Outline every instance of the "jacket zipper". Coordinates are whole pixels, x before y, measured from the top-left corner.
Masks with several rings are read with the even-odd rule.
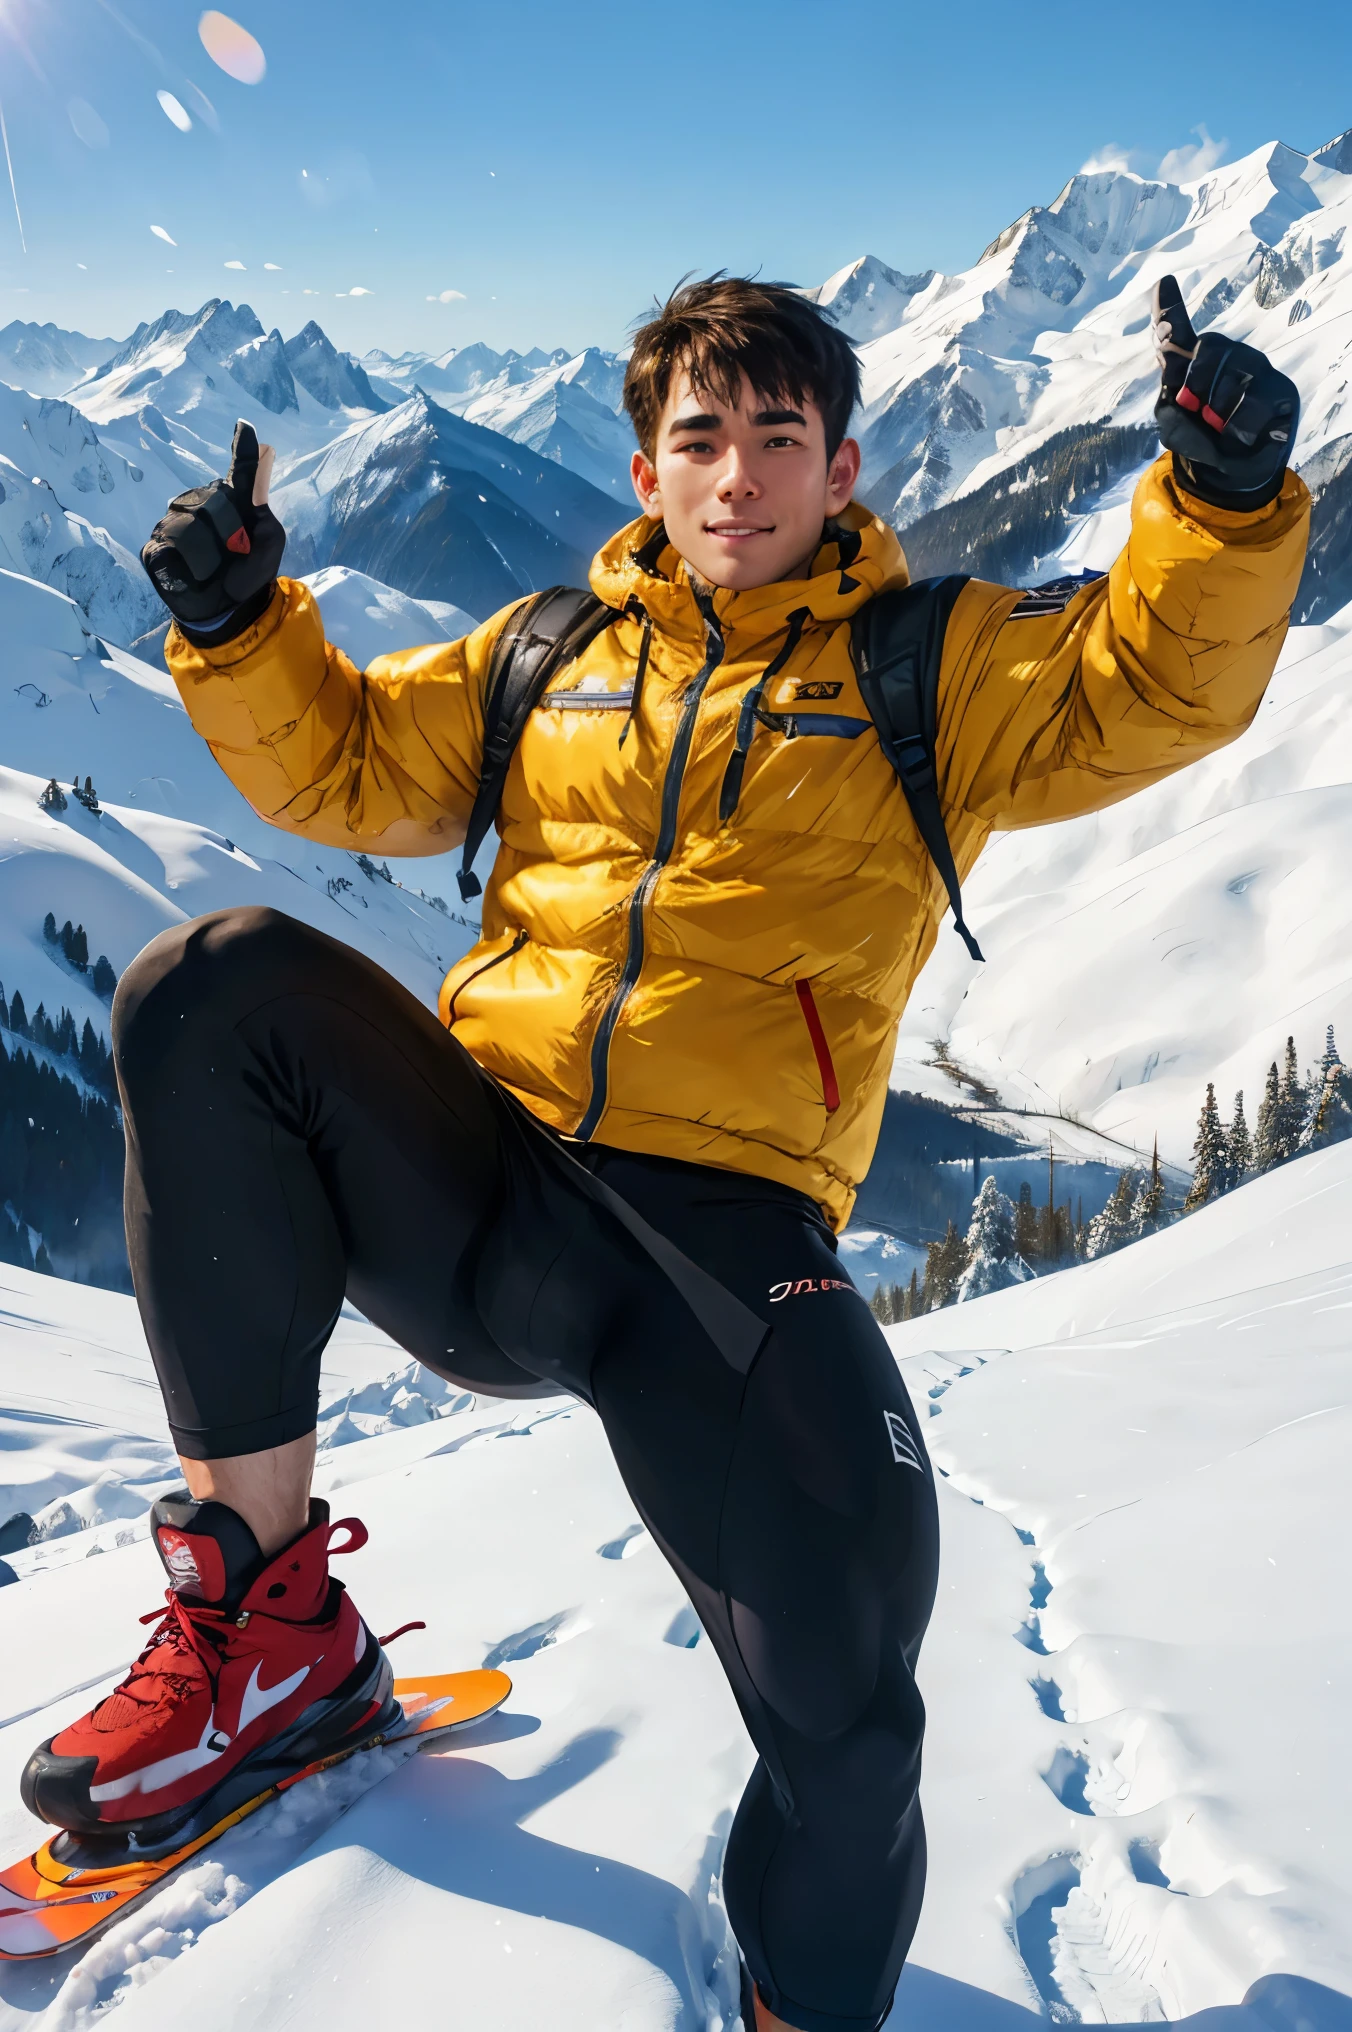
[[[707,651],[704,665],[687,688],[662,784],[658,832],[652,856],[629,902],[627,946],[624,964],[595,1036],[590,1055],[592,1097],[575,1134],[579,1140],[589,1140],[598,1124],[608,1099],[609,1048],[623,1009],[639,978],[645,955],[645,908],[675,846],[681,792],[699,706],[710,677],[722,661],[725,645],[710,595],[696,591],[696,599],[706,626]]]
[[[828,1115],[837,1111],[840,1104],[838,1083],[829,1047],[810,983],[805,979],[798,979],[794,985],[813,1048],[822,1085],[824,1105]]]
[[[526,942],[528,935],[525,930],[519,930],[510,947],[502,952],[491,957],[478,967],[457,986],[448,1005],[446,1027],[450,1028],[455,1019],[456,1006],[462,993],[485,973],[514,956]]]

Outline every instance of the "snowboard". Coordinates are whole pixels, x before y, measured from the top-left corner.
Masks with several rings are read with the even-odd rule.
[[[393,1689],[403,1715],[383,1732],[317,1760],[260,1791],[182,1847],[154,1860],[120,1861],[105,1868],[61,1862],[60,1849],[74,1838],[59,1834],[49,1838],[34,1853],[0,1872],[0,1960],[25,1960],[48,1956],[86,1945],[157,1889],[164,1879],[232,1827],[305,1778],[348,1760],[362,1750],[412,1739],[431,1740],[486,1718],[499,1708],[511,1692],[511,1680],[501,1671],[489,1669],[397,1680]],[[83,1842],[78,1852],[87,1859],[90,1844]]]

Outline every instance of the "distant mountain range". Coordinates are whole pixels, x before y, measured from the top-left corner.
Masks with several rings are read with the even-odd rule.
[[[1100,817],[997,840],[972,878],[969,907],[990,959],[978,974],[951,933],[942,935],[907,1014],[894,1081],[914,1093],[948,1096],[966,1068],[1005,1104],[1147,1144],[1158,1126],[1168,1157],[1186,1160],[1200,1080],[1251,1085],[1290,1028],[1308,1055],[1310,1014],[1352,1026],[1345,865],[1352,843],[1347,686],[1352,635],[1352,262],[1352,134],[1305,155],[1275,143],[1184,185],[1114,171],[1074,176],[1052,203],[1022,213],[963,274],[903,273],[865,255],[811,292],[861,347],[866,498],[900,527],[917,573],[968,571],[1018,584],[1110,562],[1125,536],[1134,481],[1155,449],[1148,293],[1160,273],[1177,273],[1198,322],[1253,340],[1295,376],[1305,403],[1296,459],[1316,493],[1315,532],[1296,617],[1324,625],[1294,639],[1268,701],[1244,740],[1183,777]],[[333,635],[363,661],[381,648],[458,632],[533,586],[582,579],[592,552],[630,512],[625,475],[633,441],[619,407],[624,359],[603,349],[344,354],[314,322],[285,340],[244,306],[214,299],[190,314],[170,310],[119,342],[15,322],[0,337],[0,395],[0,600],[14,669],[0,695],[6,738],[0,800],[11,843],[12,924],[0,912],[0,980],[52,996],[40,918],[48,906],[93,928],[116,966],[175,911],[309,887],[317,923],[347,912],[422,992],[472,929],[406,891],[257,826],[195,742],[161,677],[118,647],[151,636],[164,617],[135,554],[170,495],[221,470],[236,417],[247,414],[280,450],[274,497],[289,531],[288,569],[312,575]],[[35,804],[35,783],[79,767],[132,816],[90,826],[72,805],[59,838]],[[153,911],[137,885],[155,860]],[[93,867],[91,841],[126,865]]]
[[[619,521],[614,503],[585,480],[505,437],[459,417],[420,390],[400,406],[346,431],[337,441],[290,464],[273,492],[274,505],[288,531],[288,567],[305,573],[333,563],[364,572],[415,598],[448,601],[482,618],[527,591],[558,583],[583,584],[591,556]]]
[[[1132,475],[1151,454],[1150,417],[1157,380],[1147,329],[1149,287],[1162,272],[1177,272],[1200,329],[1216,323],[1278,356],[1305,391],[1298,456],[1319,496],[1315,536],[1297,613],[1315,621],[1352,597],[1352,439],[1344,331],[1352,300],[1352,139],[1342,135],[1307,156],[1276,142],[1185,184],[1114,170],[1076,174],[1049,204],[1030,206],[962,273],[903,273],[865,254],[808,292],[858,343],[863,371],[861,497],[909,536],[919,569],[978,568],[1021,579],[1094,546],[1102,513],[1121,515]],[[153,625],[153,595],[124,574],[165,493],[220,471],[237,415],[251,412],[279,452],[277,488],[295,518],[292,553],[310,568],[340,562],[412,592],[480,612],[551,575],[578,578],[597,536],[631,514],[632,433],[621,407],[624,357],[598,348],[500,352],[480,341],[441,353],[342,353],[314,321],[286,340],[245,306],[214,298],[195,312],[167,311],[120,343],[17,320],[0,333],[0,377],[37,396],[65,395],[76,435],[90,431],[116,483],[117,510],[92,501],[0,419],[0,442],[21,475],[56,491],[45,521],[0,503],[0,542],[14,564],[73,594],[102,628]]]

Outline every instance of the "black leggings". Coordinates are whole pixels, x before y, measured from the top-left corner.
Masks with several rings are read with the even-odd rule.
[[[255,909],[219,913],[161,935],[124,975],[114,1007],[114,1046],[126,1117],[128,1245],[139,1303],[180,1453],[206,1459],[260,1450],[305,1435],[316,1423],[320,1359],[345,1297],[435,1372],[494,1395],[568,1387],[596,1407],[635,1507],[685,1586],[724,1667],[760,1757],[731,1829],[723,1881],[730,1922],[768,2006],[802,2032],[872,2032],[885,2015],[920,1911],[926,1853],[917,1792],[924,1710],[912,1674],[936,1587],[937,1525],[930,1465],[885,1341],[836,1259],[834,1240],[812,1201],[777,1183],[673,1160],[563,1144],[505,1093],[414,998],[364,957],[283,915]],[[683,1289],[672,1243],[754,1315],[751,1344],[718,1344],[707,1305]]]

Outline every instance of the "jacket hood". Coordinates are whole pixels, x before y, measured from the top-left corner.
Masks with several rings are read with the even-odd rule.
[[[714,609],[726,631],[762,634],[783,626],[788,613],[806,607],[817,620],[830,623],[847,619],[864,603],[883,590],[906,585],[909,576],[901,544],[891,527],[858,503],[852,503],[826,526],[808,578],[778,581],[747,590],[714,589]],[[620,610],[637,599],[659,625],[673,632],[703,636],[689,566],[666,537],[664,524],[642,516],[616,533],[598,553],[589,572],[592,591],[609,606]]]

